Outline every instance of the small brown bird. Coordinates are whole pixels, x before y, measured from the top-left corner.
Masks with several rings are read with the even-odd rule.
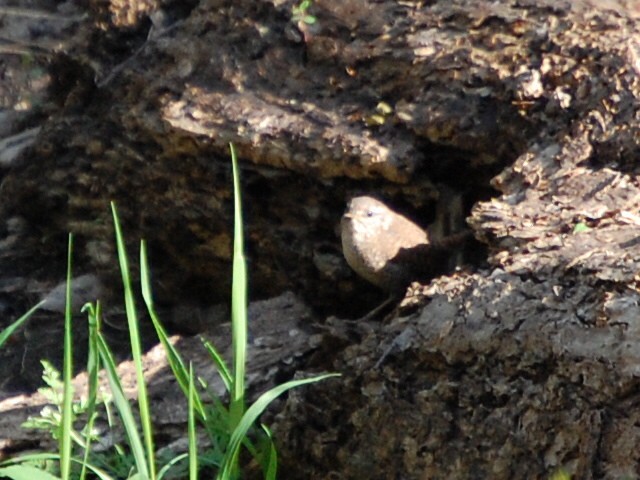
[[[343,251],[346,261],[358,275],[395,297],[402,295],[411,281],[424,279],[446,271],[447,253],[453,245],[462,243],[469,235],[469,231],[454,235],[435,243],[427,232],[407,218],[387,207],[384,203],[370,196],[357,196],[348,203],[347,209],[341,220],[341,236]]]

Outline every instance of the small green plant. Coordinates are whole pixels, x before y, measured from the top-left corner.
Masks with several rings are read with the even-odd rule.
[[[42,359],[43,370],[42,379],[47,386],[39,388],[38,391],[43,397],[47,401],[47,405],[41,410],[39,415],[30,417],[21,425],[25,428],[43,430],[49,432],[54,439],[58,439],[60,431],[62,416],[62,408],[64,397],[64,384],[61,378],[61,373],[48,361]],[[87,413],[88,402],[86,401],[76,401],[72,403],[72,410],[75,417],[79,416]],[[96,431],[91,432],[84,429],[79,435],[72,433],[73,440],[80,445],[85,445],[85,440],[90,434],[94,439],[97,433]]]
[[[176,349],[169,341],[165,331],[158,319],[153,306],[146,255],[146,245],[142,241],[141,250],[141,273],[142,293],[149,313],[159,338],[167,353],[169,364],[185,395],[189,398],[193,395],[192,404],[195,416],[201,420],[212,442],[222,454],[217,476],[217,480],[229,480],[239,477],[238,458],[241,446],[245,446],[249,452],[262,466],[264,478],[275,479],[277,462],[273,443],[267,430],[263,427],[261,431],[267,440],[267,447],[262,451],[256,448],[250,437],[250,431],[261,414],[274,399],[288,390],[309,383],[319,381],[339,374],[327,374],[307,379],[291,381],[278,386],[262,394],[249,408],[245,408],[245,374],[247,339],[247,282],[246,261],[244,255],[243,228],[239,174],[235,149],[231,144],[231,152],[234,182],[234,196],[235,214],[232,295],[232,339],[233,361],[232,368],[228,367],[222,357],[210,343],[205,342],[205,346],[231,397],[228,409],[214,396],[209,397],[213,408],[204,408],[205,403],[197,390],[190,389],[191,375]]]
[[[46,394],[54,407],[31,420],[31,426],[48,429],[59,442],[59,453],[25,455],[0,464],[0,474],[15,480],[30,479],[84,479],[89,471],[101,480],[124,478],[134,480],[160,480],[176,469],[180,462],[188,459],[188,473],[191,480],[197,480],[199,468],[204,465],[216,468],[218,480],[233,480],[240,477],[239,452],[243,446],[262,467],[264,479],[276,479],[277,465],[276,451],[269,430],[264,426],[256,429],[255,424],[262,413],[275,398],[290,389],[338,375],[328,374],[306,379],[286,382],[264,393],[250,406],[246,408],[245,375],[247,340],[247,277],[243,238],[239,175],[235,150],[231,145],[234,186],[235,215],[232,296],[232,331],[233,359],[231,369],[211,343],[203,342],[229,393],[229,405],[211,393],[203,399],[203,393],[209,392],[207,384],[195,374],[191,365],[187,366],[171,342],[154,309],[145,241],[141,241],[140,252],[141,289],[143,298],[159,339],[165,349],[169,365],[185,395],[188,408],[188,453],[168,458],[159,470],[154,446],[149,401],[145,383],[138,323],[127,254],[115,204],[112,208],[118,256],[122,279],[133,361],[136,371],[138,391],[138,408],[136,412],[126,397],[119,378],[114,357],[101,331],[101,308],[99,302],[85,305],[89,323],[89,354],[87,364],[89,384],[87,401],[80,404],[72,402],[73,392],[71,381],[72,363],[71,310],[71,255],[74,237],[69,237],[66,299],[64,357],[62,377],[53,368],[45,367]],[[102,401],[111,420],[109,405],[112,400],[126,434],[128,451],[116,444],[113,455],[92,454],[91,445],[95,438],[93,427],[98,403],[98,372],[102,367],[105,371],[111,391],[110,402]],[[198,422],[209,436],[211,447],[209,451],[200,453],[196,441],[196,426]],[[0,334],[0,346],[41,305],[39,304]],[[59,461],[60,478],[52,475],[48,469],[38,467],[32,462],[46,462]],[[73,429],[74,421],[81,412],[87,415],[87,423],[80,433]],[[84,450],[82,458],[73,455],[74,444]]]
[[[571,476],[563,469],[559,469],[550,476],[550,480],[571,480]]]
[[[301,22],[308,25],[312,25],[316,23],[317,19],[315,16],[308,14],[308,10],[312,4],[312,0],[304,0],[298,5],[293,7],[292,12],[292,22],[297,23]]]
[[[573,234],[576,234],[589,231],[592,229],[585,222],[581,221],[581,222],[576,223],[573,229]]]

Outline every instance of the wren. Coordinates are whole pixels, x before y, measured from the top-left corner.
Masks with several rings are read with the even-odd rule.
[[[433,241],[428,232],[404,216],[388,208],[384,203],[370,196],[359,196],[351,199],[341,221],[341,238],[344,257],[349,265],[359,276],[388,293],[392,298],[401,296],[411,281],[427,279],[445,271],[448,259],[447,252],[456,244],[460,244],[469,236],[469,232],[463,232],[438,241]]]

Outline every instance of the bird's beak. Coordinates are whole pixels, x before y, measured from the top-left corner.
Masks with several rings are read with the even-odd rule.
[[[346,212],[343,214],[343,218],[350,219],[350,220],[354,218],[353,214],[349,213],[350,212]]]

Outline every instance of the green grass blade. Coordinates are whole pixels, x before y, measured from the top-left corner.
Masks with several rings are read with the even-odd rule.
[[[13,480],[61,480],[57,477],[48,472],[29,465],[13,465],[4,468],[0,468],[0,477],[8,477]]]
[[[269,444],[269,455],[267,459],[264,475],[265,480],[276,480],[277,474],[277,468],[278,464],[277,457],[277,453],[271,432],[265,425],[262,425],[262,428],[268,440]]]
[[[233,381],[231,374],[224,360],[214,347],[209,341],[203,340],[203,344],[205,348],[208,352],[215,366],[219,373],[227,391],[231,393],[231,388]]]
[[[307,384],[321,381],[328,378],[333,377],[340,376],[340,374],[326,374],[307,379],[289,381],[281,385],[279,385],[264,393],[247,409],[240,422],[232,434],[229,444],[224,463],[217,477],[220,480],[228,480],[232,478],[232,473],[237,463],[240,447],[248,431],[262,413],[273,400],[288,390]]]
[[[204,426],[212,440],[212,445],[216,450],[222,456],[226,447],[227,440],[218,440],[230,437],[229,423],[230,425],[230,416],[229,411],[217,394],[211,390],[210,386],[202,379],[198,378],[201,388],[207,393],[209,401],[209,407],[210,411],[208,417],[209,419]]]
[[[8,340],[19,327],[28,320],[31,316],[45,301],[41,301],[33,307],[22,316],[10,325],[0,332],[0,349],[7,340]]]
[[[59,454],[47,453],[37,453],[33,454],[27,454],[12,458],[5,462],[0,463],[0,465],[9,465],[20,464],[26,462],[37,462],[51,460],[59,460]],[[115,480],[103,470],[89,463],[87,466],[100,480]],[[78,460],[72,458],[72,461],[76,463],[82,463]],[[35,476],[36,477],[27,477],[31,480],[35,480],[39,477]]]
[[[234,235],[233,258],[232,303],[232,338],[233,360],[233,379],[230,408],[232,428],[237,426],[244,413],[245,373],[247,334],[247,281],[246,264],[244,254],[243,228],[239,172],[236,152],[234,146],[230,144],[232,163],[234,191]]]
[[[98,384],[100,366],[98,348],[98,337],[100,329],[101,305],[97,300],[95,307],[89,304],[83,308],[83,311],[87,310],[88,315],[89,337],[87,366],[88,386],[87,415],[88,422],[86,426],[87,436],[80,476],[80,480],[84,480],[86,476],[91,448],[91,439],[96,416],[96,409],[98,394],[99,382]]]
[[[146,242],[142,241],[140,251],[141,285],[143,298],[157,335],[165,351],[169,365],[185,396],[188,396],[189,382],[189,373],[184,362],[178,352],[169,340],[167,333],[159,320],[154,308],[148,264],[147,255]],[[207,421],[207,413],[199,394],[196,390],[194,407],[197,414],[202,421]]]
[[[98,339],[98,349],[102,364],[104,365],[107,377],[113,397],[114,403],[122,420],[136,465],[138,472],[145,478],[149,478],[149,470],[147,466],[147,461],[141,438],[137,429],[134,416],[130,405],[125,395],[117,373],[116,365],[111,352],[103,336],[99,334]]]
[[[183,453],[183,454],[178,455],[165,464],[159,471],[158,474],[158,480],[160,480],[164,478],[164,477],[170,470],[175,464],[185,459],[188,459],[188,455],[187,453]]]
[[[149,402],[143,371],[141,346],[136,309],[129,274],[129,268],[125,245],[115,204],[111,202],[118,255],[125,295],[125,307],[129,330],[133,360],[136,372],[139,411],[148,461],[150,480],[156,480],[153,438]]]
[[[195,391],[193,367],[190,363],[189,372],[188,408],[188,426],[189,476],[190,480],[198,480],[198,457],[194,410]]]
[[[63,380],[63,397],[60,439],[59,443],[60,457],[60,468],[62,480],[69,480],[70,474],[72,447],[72,440],[71,435],[73,427],[73,387],[72,383],[73,371],[72,317],[72,313],[71,309],[72,303],[71,283],[72,279],[72,265],[73,235],[69,233],[68,243],[67,276],[64,339]]]

